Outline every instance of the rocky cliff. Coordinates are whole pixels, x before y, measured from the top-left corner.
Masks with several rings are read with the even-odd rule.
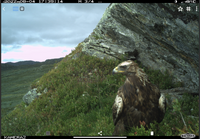
[[[185,87],[198,91],[199,85],[199,15],[199,11],[196,11],[196,5],[199,8],[198,4],[178,4],[166,3],[160,4],[156,3],[152,4],[141,3],[119,4],[121,3],[113,4],[115,3],[109,5],[100,21],[89,37],[87,38],[80,44],[84,53],[101,58],[111,58],[118,59],[123,53],[128,55],[127,59],[133,59],[139,61],[143,66],[158,70],[162,72],[166,70],[175,77],[173,82],[182,82]],[[191,6],[191,11],[187,12],[185,8]],[[184,9],[179,13],[178,8],[181,6]]]

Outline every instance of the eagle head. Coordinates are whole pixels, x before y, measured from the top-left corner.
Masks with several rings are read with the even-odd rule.
[[[112,74],[120,73],[125,74],[132,72],[136,72],[136,68],[134,67],[138,67],[136,65],[138,64],[136,63],[135,62],[131,60],[126,60],[128,61],[125,61],[121,63],[116,67],[113,69]]]

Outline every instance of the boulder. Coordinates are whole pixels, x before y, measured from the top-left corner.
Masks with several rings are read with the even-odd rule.
[[[28,104],[27,105],[31,103],[37,96],[38,98],[36,90],[38,89],[36,88],[34,88],[31,90],[23,96],[23,99],[24,103]]]
[[[29,92],[25,94],[22,99],[23,99],[24,103],[27,105],[29,105],[34,99],[39,97],[41,94],[42,93],[37,92],[37,88],[35,88],[31,89],[30,91],[27,91]],[[47,91],[47,88],[45,88],[43,92],[44,93],[48,92]]]
[[[183,3],[179,4],[171,3],[150,3],[152,4],[144,3],[112,3],[107,8],[101,19],[93,31],[80,45],[83,53],[100,58],[120,59],[121,55],[127,54],[126,59],[138,60],[144,67],[150,68],[155,70],[159,70],[163,73],[166,69],[174,77],[173,82],[182,82],[184,87],[194,90],[198,93],[199,85],[199,14],[196,10],[196,5],[199,10],[199,4],[187,4]],[[190,6],[192,11],[188,12],[185,11],[186,6]],[[179,12],[178,9],[181,5],[183,12]]]

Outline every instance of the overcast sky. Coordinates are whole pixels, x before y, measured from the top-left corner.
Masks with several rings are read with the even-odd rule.
[[[77,45],[90,35],[102,17],[105,10],[109,5],[109,3],[93,4],[79,4],[81,3],[73,4],[23,4],[1,4],[1,63],[10,62],[15,62],[28,60],[37,61],[41,62],[47,59],[51,59],[64,57],[70,53]],[[24,7],[24,11],[19,10],[22,5]]]

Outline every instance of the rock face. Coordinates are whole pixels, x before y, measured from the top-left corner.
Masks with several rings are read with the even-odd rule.
[[[164,72],[166,70],[175,77],[173,81],[176,82],[182,82],[186,88],[198,91],[199,85],[199,12],[196,11],[196,5],[199,8],[198,4],[191,4],[153,3],[149,4],[139,3],[120,4],[118,3],[109,5],[100,21],[89,37],[84,40],[81,44],[83,54],[84,53],[101,58],[106,57],[104,58],[118,59],[123,53],[128,55],[127,59],[137,60],[144,66]],[[186,12],[186,7],[188,6],[192,7],[190,12]],[[181,6],[183,8],[183,12],[179,12],[177,8]]]

